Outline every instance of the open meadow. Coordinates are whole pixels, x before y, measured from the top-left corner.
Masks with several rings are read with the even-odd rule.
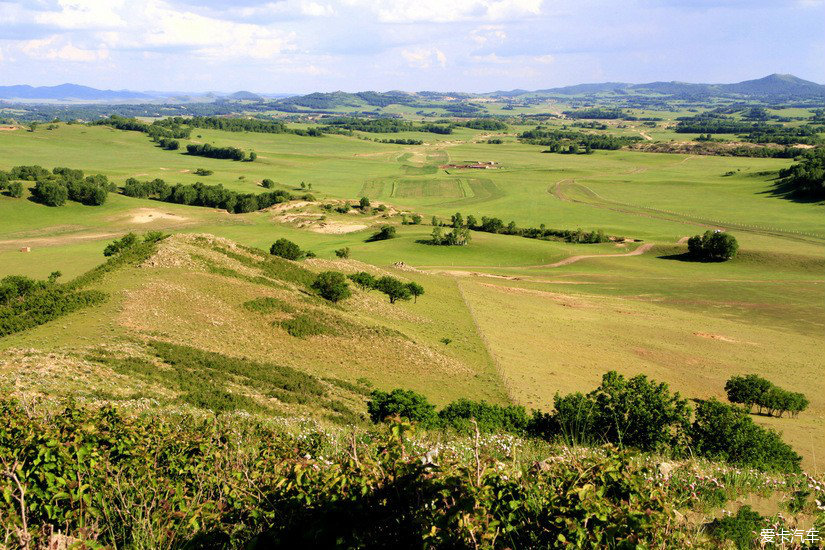
[[[255,163],[197,157],[157,147],[141,133],[96,126],[58,124],[54,130],[0,132],[0,171],[20,165],[66,166],[104,175],[119,186],[128,178],[165,180],[168,184],[203,182],[243,193],[261,193],[263,179],[273,179],[277,189],[311,193],[318,202],[297,201],[244,215],[111,193],[105,205],[48,207],[24,198],[0,197],[0,276],[19,274],[42,278],[57,269],[70,279],[101,263],[105,244],[127,233],[160,230],[171,233],[210,234],[264,250],[283,236],[316,253],[319,260],[389,271],[420,282],[427,291],[416,303],[402,303],[395,318],[368,306],[367,321],[356,309],[345,314],[399,332],[412,346],[404,358],[381,352],[362,357],[356,336],[346,342],[322,338],[312,345],[228,312],[258,292],[247,283],[215,284],[208,274],[191,277],[173,269],[113,275],[99,284],[118,299],[1,341],[2,348],[82,349],[103,332],[122,343],[156,334],[210,350],[279,361],[317,374],[353,381],[364,377],[380,388],[406,387],[420,391],[439,404],[461,396],[549,409],[556,392],[589,391],[609,369],[628,374],[645,373],[692,398],[724,397],[724,381],[736,374],[755,373],[809,397],[811,408],[796,418],[754,417],[757,422],[779,429],[815,472],[825,468],[825,400],[817,389],[824,381],[825,364],[820,353],[825,322],[825,232],[822,203],[790,201],[774,192],[775,175],[792,160],[663,154],[621,150],[582,155],[541,154],[542,148],[505,138],[504,144],[487,144],[488,131],[462,129],[448,135],[426,134],[423,145],[376,144],[366,133],[317,137],[194,129],[190,142],[236,147],[258,153]],[[578,244],[472,231],[472,241],[464,247],[428,246],[433,216],[447,223],[453,213],[513,220],[520,227],[597,230],[626,239],[598,244]],[[711,228],[733,232],[740,244],[740,256],[726,263],[684,262],[685,238]],[[344,213],[318,207],[363,198],[387,209]],[[397,226],[397,238],[369,243],[367,238],[382,224]],[[129,316],[138,297],[152,316]],[[183,296],[211,305],[208,312],[181,302]],[[473,162],[494,162],[489,169],[455,168]],[[349,247],[350,260],[336,260],[334,250]],[[416,213],[423,217],[421,224],[401,224]],[[195,175],[197,169],[212,170],[211,176]],[[185,326],[206,326],[193,334]],[[421,137],[403,132],[392,137]]]

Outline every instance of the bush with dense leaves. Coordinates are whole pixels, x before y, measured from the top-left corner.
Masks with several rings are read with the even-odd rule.
[[[270,250],[270,254],[276,256],[290,260],[296,261],[304,257],[305,253],[296,243],[285,238],[280,238],[271,245]]]
[[[715,460],[721,460],[742,466],[768,471],[795,472],[800,471],[801,457],[788,445],[782,441],[778,433],[755,424],[745,411],[730,406],[712,399],[701,403],[696,410],[694,422],[690,430],[692,447],[695,454]]]
[[[439,420],[434,407],[424,396],[411,390],[406,390],[397,388],[388,393],[380,390],[375,390],[371,393],[367,408],[370,418],[375,422],[381,422],[389,417],[398,416],[426,427],[433,427],[437,425]]]
[[[319,274],[316,279],[312,284],[312,288],[323,298],[334,303],[348,298],[351,294],[346,277],[343,273],[332,271],[327,271]]]
[[[701,261],[723,261],[731,259],[736,256],[739,247],[736,238],[728,233],[708,230],[702,236],[696,235],[692,237],[688,240],[688,248],[690,256]]]
[[[388,225],[384,225],[375,233],[367,239],[367,242],[372,242],[391,239],[396,237],[396,227]]]

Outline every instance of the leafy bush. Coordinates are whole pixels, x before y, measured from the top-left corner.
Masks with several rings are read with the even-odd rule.
[[[280,238],[271,246],[269,254],[294,261],[301,259],[305,254],[297,244],[285,238]]]
[[[438,419],[434,406],[422,395],[411,390],[395,389],[388,393],[375,389],[370,395],[370,400],[367,404],[368,413],[373,422],[380,422],[391,416],[398,416],[419,424],[424,427],[433,427],[437,425]]]
[[[342,247],[344,248],[334,250],[335,254],[338,258],[347,259],[350,257],[350,248],[348,247]]]
[[[712,231],[708,230],[702,236],[696,235],[692,237],[688,240],[688,249],[691,256],[702,261],[724,261],[735,257],[738,251],[738,244],[735,237],[727,233],[718,231]]]
[[[134,233],[130,232],[123,237],[108,244],[103,251],[104,256],[112,256],[119,253],[125,249],[132,247],[138,242],[138,236]]]
[[[68,198],[68,190],[62,183],[50,180],[38,180],[32,190],[32,198],[36,201],[48,206],[63,206]]]
[[[361,288],[363,290],[370,290],[375,289],[377,280],[374,276],[367,272],[361,272],[356,273],[348,275],[348,278]]]
[[[471,429],[471,419],[475,420],[480,431],[489,433],[506,432],[520,435],[525,433],[529,422],[529,418],[523,406],[511,405],[504,406],[483,402],[485,401],[476,402],[466,399],[460,399],[449,404],[437,413],[442,426],[450,426],[461,431],[467,431]]]
[[[21,182],[11,182],[6,184],[5,188],[8,195],[13,198],[18,198],[22,197],[23,193],[23,186]]]
[[[731,540],[735,545],[737,549],[744,550],[752,549],[759,538],[757,535],[766,523],[766,519],[756,512],[748,505],[745,505],[740,508],[735,516],[725,516],[715,520],[710,524],[708,529],[714,538],[720,541]]]
[[[332,271],[327,271],[319,274],[313,283],[312,288],[317,291],[320,296],[325,299],[332,302],[337,302],[347,298],[352,294],[348,286],[346,277],[343,273]]]
[[[412,298],[412,293],[409,287],[404,283],[398,279],[390,276],[383,276],[375,281],[374,288],[387,295],[389,299],[390,303],[394,303],[398,300],[408,300]]]
[[[69,286],[55,283],[56,277],[51,277],[46,281],[39,281],[22,276],[8,276],[0,280],[0,337],[32,328],[82,308],[102,303],[107,297],[105,293],[98,291],[77,291]]]
[[[603,376],[601,385],[586,395],[578,393],[555,397],[555,411],[552,415],[535,413],[531,429],[538,435],[545,437],[566,437],[577,443],[605,442],[647,450],[670,450],[684,452],[691,411],[686,402],[678,393],[671,395],[667,384],[649,381],[645,375],[638,375],[628,379],[613,370]]]
[[[384,225],[375,233],[367,239],[367,242],[371,242],[391,239],[396,237],[396,227],[388,225]]]
[[[712,399],[701,403],[696,410],[695,419],[690,431],[692,446],[695,454],[715,460],[721,460],[742,466],[768,471],[796,472],[800,470],[801,457],[788,445],[782,441],[780,435],[774,431],[756,425],[746,412]]]

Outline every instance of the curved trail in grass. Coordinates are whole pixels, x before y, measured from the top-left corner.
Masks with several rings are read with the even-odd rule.
[[[537,268],[553,268],[568,265],[584,259],[597,258],[617,258],[635,256],[639,256],[650,250],[654,245],[654,243],[645,243],[634,250],[623,254],[600,254],[580,255],[572,256],[551,264],[528,266],[532,269]]]
[[[633,215],[692,225],[699,225],[710,228],[734,229],[747,232],[791,239],[816,244],[822,244],[825,240],[825,236],[808,233],[790,231],[777,228],[764,228],[720,220],[715,220],[669,211],[648,207],[638,206],[611,200],[603,197],[593,190],[571,178],[565,178],[549,186],[546,191],[560,200]],[[583,198],[569,197],[564,191],[577,191]],[[692,157],[686,157],[682,162]]]

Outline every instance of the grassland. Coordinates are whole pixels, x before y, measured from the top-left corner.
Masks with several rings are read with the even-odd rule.
[[[301,301],[301,294],[211,272],[201,265],[124,270],[99,283],[114,299],[100,306],[0,341],[4,350],[30,348],[59,353],[80,351],[102,340],[123,344],[159,337],[210,350],[269,360],[318,375],[352,381],[365,377],[380,388],[405,387],[422,391],[438,404],[463,396],[548,409],[554,393],[592,389],[606,369],[649,374],[693,398],[722,397],[725,379],[734,374],[755,372],[811,398],[811,408],[794,419],[757,417],[757,421],[777,428],[805,458],[805,467],[822,472],[825,447],[825,402],[822,398],[825,261],[823,204],[790,201],[772,194],[776,172],[791,160],[693,156],[600,150],[589,156],[541,154],[542,148],[515,142],[510,134],[501,145],[487,145],[484,132],[461,129],[450,135],[404,133],[390,136],[424,139],[424,146],[391,145],[347,136],[308,137],[196,130],[191,140],[257,151],[258,161],[247,163],[193,157],[156,148],[143,134],[98,127],[60,125],[54,130],[0,132],[0,170],[23,164],[68,166],[105,174],[120,185],[127,177],[162,178],[171,183],[219,183],[238,192],[261,192],[260,181],[269,177],[290,190],[309,183],[317,199],[333,204],[366,196],[390,209],[385,213],[330,213],[313,204],[240,215],[111,194],[103,207],[88,207],[73,203],[52,209],[28,200],[0,196],[0,276],[17,273],[43,277],[57,268],[70,278],[101,262],[104,243],[128,231],[159,229],[176,233],[207,233],[263,249],[282,236],[318,253],[309,269],[379,269],[422,283],[427,293],[416,302],[391,308],[376,296],[358,294],[352,304],[326,312],[348,326],[385,330],[376,336],[294,338],[272,325],[278,316],[262,317],[241,305],[260,296],[280,297],[298,308],[318,307]],[[431,215],[445,220],[454,212],[512,220],[521,226],[596,229],[644,242],[581,245],[475,232],[468,247],[437,247],[416,242],[429,238]],[[738,259],[720,264],[685,262],[680,239],[711,228],[727,229],[736,235],[742,248]],[[444,164],[477,160],[497,162],[498,168],[486,170],[441,169]],[[364,242],[383,223],[398,225],[398,239]],[[424,225],[400,225],[402,212],[422,214]],[[638,256],[614,257],[644,244],[654,247]],[[655,139],[672,139],[665,127],[645,130]],[[555,268],[548,265],[579,255],[598,255]],[[334,260],[334,249],[351,248],[351,261]],[[208,178],[193,175],[196,167],[215,171]],[[413,269],[391,267],[401,261]]]

